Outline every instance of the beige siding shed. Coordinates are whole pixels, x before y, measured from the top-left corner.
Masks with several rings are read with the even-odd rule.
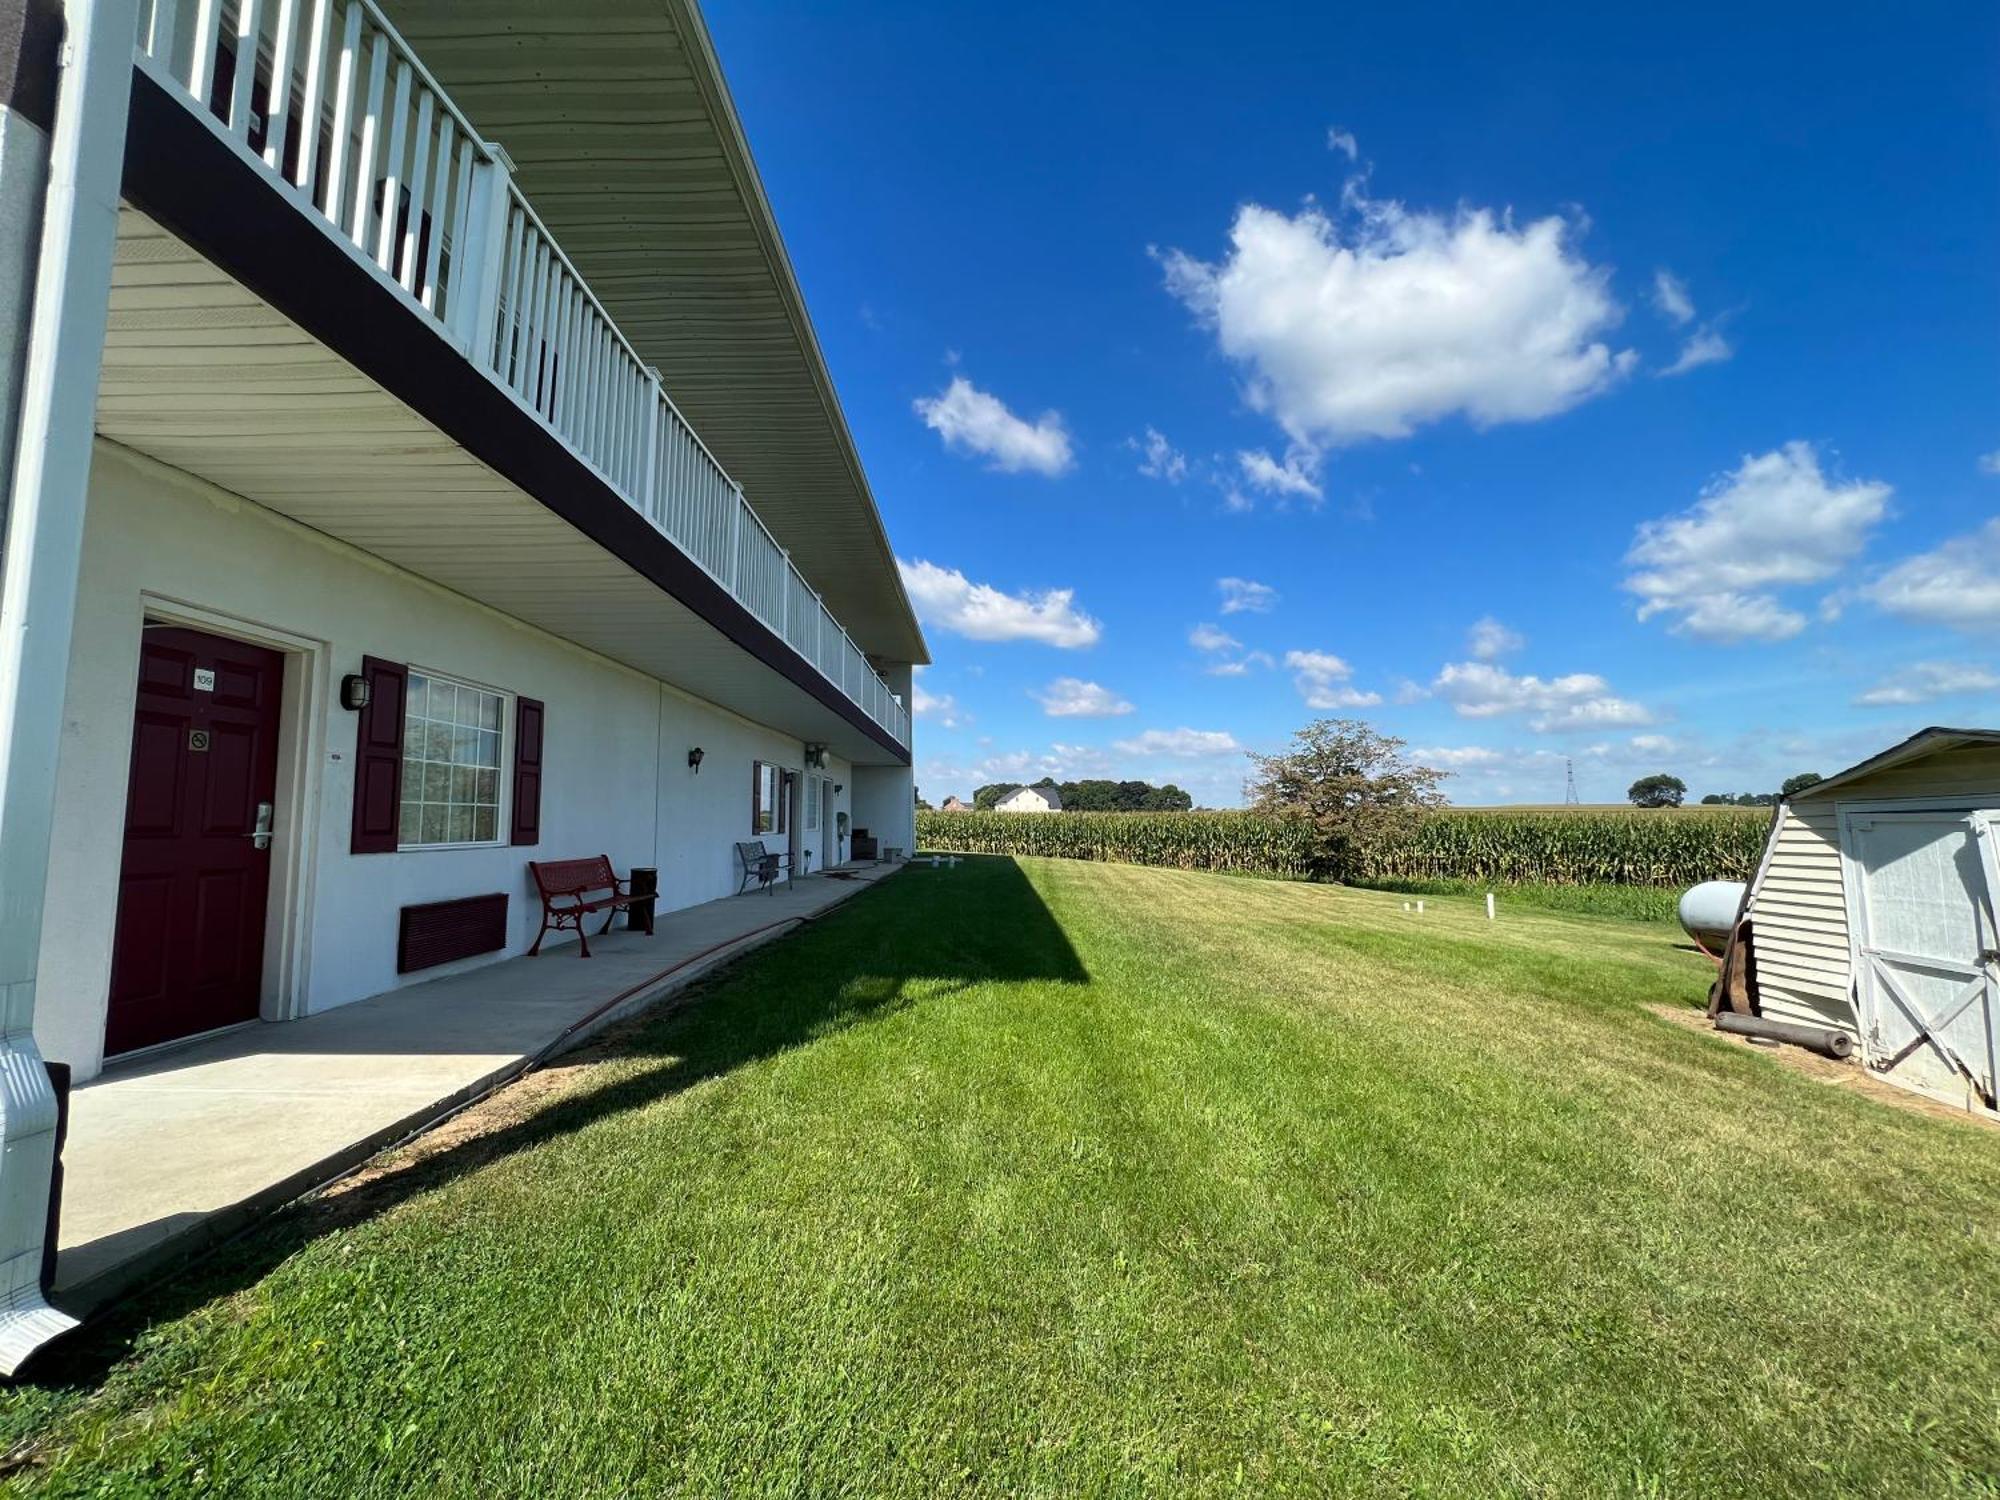
[[[1856,909],[1843,856],[1843,815],[1860,805],[1884,804],[1915,809],[1928,805],[2000,809],[2000,731],[1931,729],[1874,758],[1794,796],[1780,812],[1765,865],[1748,898],[1759,1010],[1770,1018],[1845,1029],[1867,1048],[1852,967],[1850,913]]]

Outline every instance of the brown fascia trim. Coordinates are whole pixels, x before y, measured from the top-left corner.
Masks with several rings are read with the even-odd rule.
[[[135,67],[124,172],[124,196],[132,203],[555,514],[689,608],[738,646],[831,709],[906,765],[911,752],[729,593],[418,316],[159,82]]]

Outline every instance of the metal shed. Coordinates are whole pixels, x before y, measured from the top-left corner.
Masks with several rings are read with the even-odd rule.
[[[1779,809],[1745,905],[1751,1000],[1762,1016],[1844,1029],[1854,1036],[1869,1067],[1887,1079],[1987,1114],[2000,1109],[2000,796],[2000,730],[1933,727],[1794,796]]]

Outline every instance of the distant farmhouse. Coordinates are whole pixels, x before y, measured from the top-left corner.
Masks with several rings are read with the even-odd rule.
[[[952,794],[942,801],[940,810],[946,812],[968,812],[973,810],[972,805]]]
[[[995,811],[1011,812],[1052,813],[1062,811],[1062,798],[1056,787],[1052,785],[1018,787],[995,804]]]

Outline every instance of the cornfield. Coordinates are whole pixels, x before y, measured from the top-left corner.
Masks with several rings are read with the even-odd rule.
[[[1444,811],[1425,816],[1409,837],[1371,850],[1370,873],[1378,877],[1473,880],[1497,883],[1592,884],[1682,887],[1707,879],[1748,879],[1754,872],[1769,824],[1770,812],[1761,809],[1634,811]]]
[[[1598,810],[1526,811],[1448,809],[1426,815],[1408,832],[1369,850],[1366,879],[1479,881],[1497,884],[1684,886],[1708,879],[1748,879],[1754,871],[1768,825],[1768,812],[1751,809],[1684,811]],[[1312,867],[1311,833],[1298,822],[1247,812],[1135,813],[918,813],[916,837],[924,850],[1104,860],[1191,869],[1305,879]]]
[[[1311,870],[1309,830],[1294,822],[1246,812],[1185,812],[942,813],[918,811],[916,835],[919,848],[930,851],[1038,856],[1121,862],[1186,869],[1303,879]]]

